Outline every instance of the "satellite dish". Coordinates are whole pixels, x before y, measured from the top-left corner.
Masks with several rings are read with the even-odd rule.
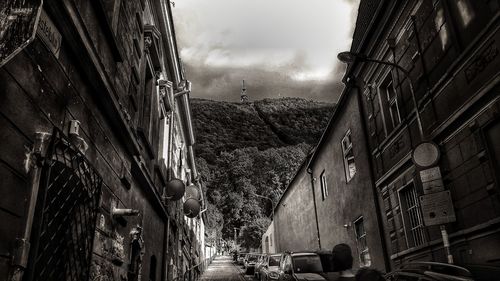
[[[184,202],[183,206],[184,214],[189,218],[195,218],[199,214],[201,210],[201,206],[199,201],[195,199],[191,198],[189,198]]]
[[[201,198],[198,186],[197,186],[193,184],[191,185],[190,185],[186,188],[185,197],[186,198],[192,198],[198,200]]]
[[[179,179],[173,178],[175,179],[173,179],[167,183],[166,188],[165,194],[167,199],[169,200],[176,201],[180,199],[184,196],[185,190],[185,186],[184,182]]]

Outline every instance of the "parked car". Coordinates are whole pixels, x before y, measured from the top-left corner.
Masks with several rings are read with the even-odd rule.
[[[431,281],[435,280],[444,281],[448,280],[473,281],[500,280],[500,265],[456,265],[434,262],[411,262],[413,263],[404,264],[397,269],[385,275],[385,279],[391,281],[400,281],[427,280]]]
[[[339,274],[332,272],[325,272],[322,263],[322,258],[319,253],[313,251],[309,252],[300,252],[284,253],[280,261],[278,281],[288,281],[292,280],[297,281],[314,281],[337,280]],[[326,253],[320,253],[325,257]]]
[[[247,253],[240,253],[238,254],[237,263],[239,265],[244,265],[244,261]]]
[[[264,261],[260,266],[258,271],[259,271],[258,279],[256,280],[263,281],[274,281],[278,279],[279,275],[279,267],[282,254],[269,254]]]
[[[260,273],[260,269],[268,258],[268,254],[261,254],[256,264],[255,263],[254,272],[254,277],[256,280],[260,280],[260,276],[259,278]]]
[[[245,259],[244,270],[245,268],[245,273],[246,275],[250,274],[253,275],[255,267],[255,265],[257,262],[260,256],[260,254],[247,254]]]

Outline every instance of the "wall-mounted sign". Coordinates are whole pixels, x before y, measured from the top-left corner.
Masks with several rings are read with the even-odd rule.
[[[453,222],[456,220],[453,204],[451,196],[450,191],[443,191],[439,192],[420,196],[420,203],[424,222],[425,226],[438,225]]]
[[[22,1],[12,0],[2,0],[0,3],[0,67],[2,66],[23,49],[34,39],[42,4],[42,0],[26,0]]]
[[[62,37],[60,33],[56,27],[53,22],[48,16],[44,10],[42,10],[37,30],[37,33],[46,46],[50,49],[53,54],[57,57],[59,56],[60,46],[61,48]]]
[[[421,181],[422,182],[424,194],[427,194],[442,191],[444,190],[444,184],[442,180],[442,177],[439,166],[434,167],[422,170],[419,172]]]
[[[440,152],[439,148],[435,143],[431,142],[422,142],[414,148],[412,155],[412,159],[414,163],[418,166],[423,168],[430,167],[436,165],[439,160],[440,156]]]

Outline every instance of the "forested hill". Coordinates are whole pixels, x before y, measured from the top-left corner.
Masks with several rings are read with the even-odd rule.
[[[248,247],[257,242],[258,234],[267,224],[266,216],[270,213],[271,205],[269,201],[253,195],[257,194],[267,196],[277,201],[307,154],[319,139],[333,111],[334,105],[297,98],[283,98],[279,99],[266,99],[249,103],[234,103],[191,98],[191,103],[196,140],[195,149],[199,169],[203,179],[209,204],[208,217],[208,228],[220,232],[224,226],[223,237],[230,238],[233,234],[233,227],[242,228],[242,239]]]
[[[261,151],[273,147],[280,147],[305,143],[311,145],[316,143],[328,121],[333,108],[332,104],[316,102],[298,98],[282,98],[280,99],[266,99],[245,104],[199,99],[192,99],[191,103],[197,142],[195,149],[196,155],[203,158],[209,163],[214,163],[215,157],[223,151],[231,151],[238,148],[255,147]]]

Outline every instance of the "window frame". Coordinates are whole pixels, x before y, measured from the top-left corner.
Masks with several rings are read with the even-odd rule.
[[[378,87],[380,108],[382,113],[386,136],[392,132],[402,123],[401,112],[398,99],[398,90],[394,87],[393,70],[388,70],[382,78],[379,83]],[[398,119],[394,118],[393,110],[395,106],[397,114],[397,118]],[[389,88],[391,88],[394,95],[391,97]]]
[[[320,184],[322,196],[322,200],[324,201],[328,196],[328,183],[326,177],[325,171],[324,169],[320,175]]]
[[[426,243],[428,239],[427,239],[423,217],[419,202],[417,188],[414,181],[411,180],[397,190],[397,194],[399,202],[400,211],[403,227],[405,233],[405,237],[406,243],[408,249],[420,246]],[[402,196],[402,192],[412,186],[413,191],[414,205],[408,207],[408,200],[403,200]],[[411,219],[409,213],[412,208],[416,211],[415,215]],[[412,225],[412,219],[419,223],[416,225]],[[418,237],[414,236],[416,232],[419,236]],[[417,237],[420,240],[417,242]]]
[[[358,256],[360,264],[364,266],[370,266],[371,264],[371,259],[369,260],[370,264],[367,265],[367,261],[365,260],[364,259],[366,253],[369,257],[369,249],[367,241],[367,234],[366,229],[364,223],[364,218],[365,217],[361,216],[354,220],[353,222],[355,235],[358,249]],[[363,228],[363,232],[361,235],[358,233],[358,229],[357,226],[360,222]],[[364,241],[364,247],[362,241],[361,243],[362,238]]]
[[[391,78],[388,84],[385,88],[386,96],[388,105],[388,109],[392,124],[393,128],[396,128],[402,122],[401,117],[401,115],[396,90],[394,86],[394,80],[392,79],[392,75],[391,73]],[[397,114],[396,119],[393,112],[393,107],[395,107]],[[391,91],[393,94],[392,98],[391,96]]]
[[[351,129],[348,129],[344,135],[341,141],[341,146],[343,155],[344,169],[346,180],[347,183],[351,181],[353,179],[357,172],[354,154]],[[349,162],[351,159],[354,164],[355,169],[353,174],[351,176]],[[345,144],[346,144],[345,140],[349,140],[347,148]],[[347,155],[351,154],[352,156],[350,157]]]

